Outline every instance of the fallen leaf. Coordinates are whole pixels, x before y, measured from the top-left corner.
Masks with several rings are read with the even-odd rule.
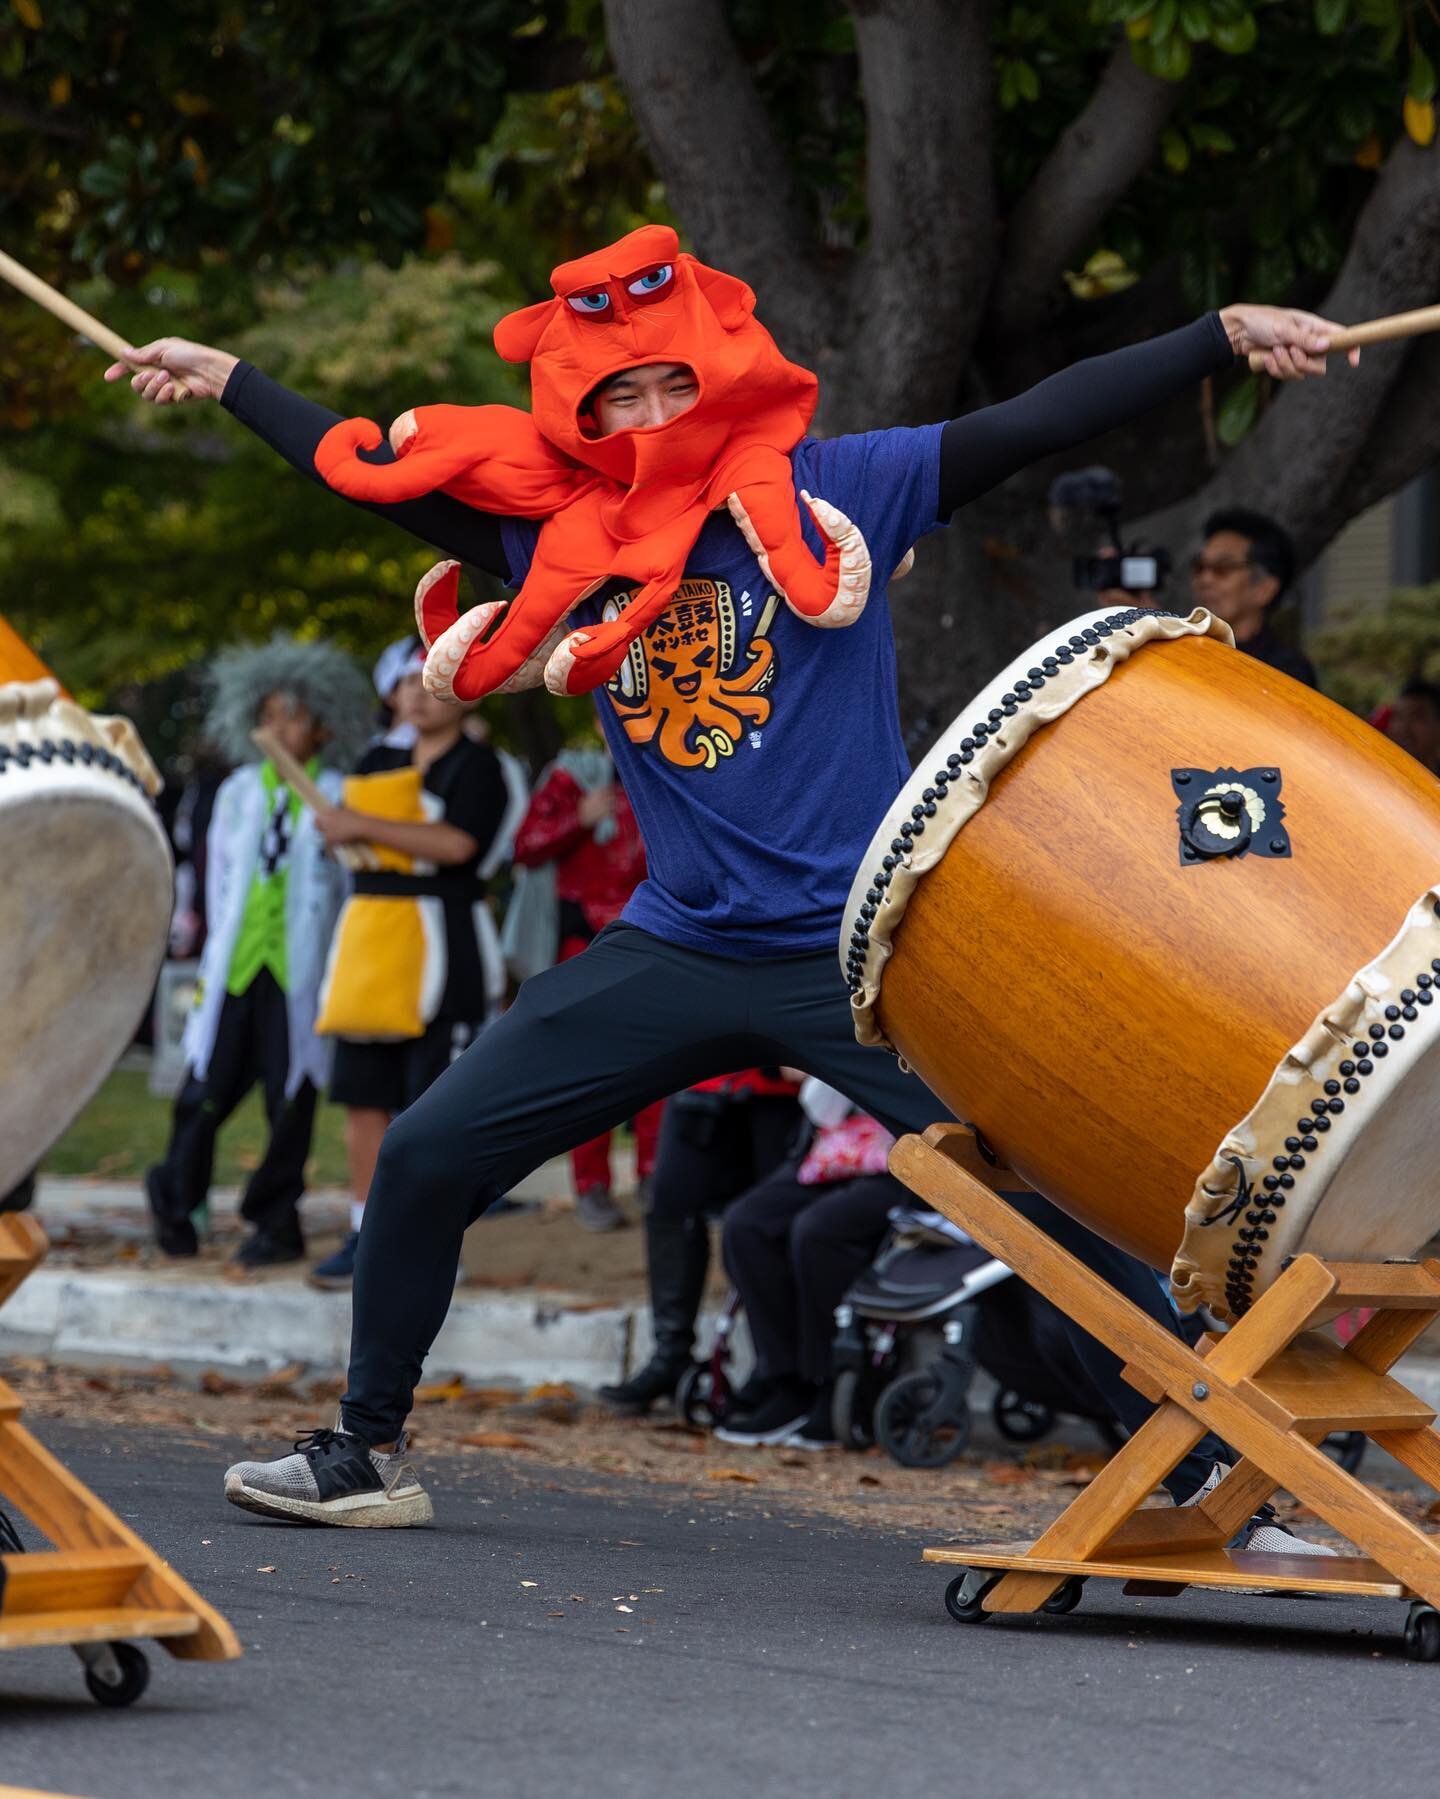
[[[624,1613],[628,1613],[632,1612],[634,1608],[630,1605],[626,1604],[618,1604],[615,1609],[619,1612]]]
[[[467,1390],[463,1377],[455,1376],[447,1380],[420,1386],[414,1391],[414,1400],[418,1403],[441,1403],[457,1400],[466,1396]]]
[[[857,1485],[879,1487],[883,1484],[879,1478],[873,1475],[866,1473],[861,1473],[857,1478]]]
[[[1009,1463],[992,1463],[987,1465],[985,1472],[991,1482],[995,1484],[1030,1484],[1035,1480],[1037,1471],[1033,1468]]]
[[[539,1384],[529,1389],[524,1396],[528,1401],[547,1400],[555,1400],[574,1401],[577,1397],[575,1391],[566,1383],[547,1382]]]
[[[266,1565],[257,1568],[257,1572],[264,1574],[272,1573],[277,1571],[277,1565]]]
[[[566,1614],[562,1611],[550,1611],[546,1615],[550,1618],[557,1618],[564,1617]]]
[[[255,1397],[263,1399],[286,1399],[298,1397],[295,1391],[295,1383],[304,1373],[304,1364],[293,1362],[259,1381],[254,1388]]]
[[[721,1467],[708,1470],[708,1478],[717,1481],[728,1481],[747,1484],[758,1484],[760,1477],[752,1473],[732,1468]]]
[[[512,1433],[500,1431],[479,1431],[463,1435],[459,1439],[462,1443],[477,1447],[521,1449],[533,1447],[531,1440]]]
[[[199,1385],[202,1391],[212,1395],[222,1395],[239,1391],[238,1383],[223,1376],[214,1370],[207,1370],[201,1374]]]
[[[538,1586],[538,1582],[531,1580],[523,1580],[519,1583],[522,1588],[533,1588]]]

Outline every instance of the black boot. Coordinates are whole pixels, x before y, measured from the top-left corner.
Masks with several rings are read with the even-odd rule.
[[[145,1186],[157,1245],[166,1256],[178,1258],[196,1257],[199,1252],[198,1235],[192,1217],[180,1209],[167,1184],[164,1165],[155,1165],[148,1170],[145,1177]]]
[[[652,1357],[625,1382],[597,1388],[598,1399],[615,1409],[633,1415],[643,1414],[655,1400],[672,1396],[678,1382],[691,1363],[695,1327],[709,1262],[709,1234],[705,1217],[670,1217],[647,1214],[644,1220],[655,1347]]]

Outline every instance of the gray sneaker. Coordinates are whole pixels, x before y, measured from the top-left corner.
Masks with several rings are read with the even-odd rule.
[[[1230,1550],[1334,1558],[1338,1553],[1335,1549],[1303,1538],[1279,1521],[1273,1507],[1268,1503],[1261,1506],[1226,1545]],[[1195,1505],[1213,1492],[1230,1470],[1217,1462],[1202,1486],[1184,1502],[1185,1506]]]
[[[406,1444],[403,1433],[392,1453],[381,1453],[343,1430],[319,1429],[296,1441],[294,1453],[269,1462],[237,1462],[225,1474],[225,1498],[240,1508],[266,1517],[304,1520],[338,1526],[369,1528],[401,1527],[429,1523],[433,1518],[433,1504],[404,1458]]]
[[[601,1186],[592,1186],[579,1191],[576,1200],[577,1217],[582,1227],[592,1232],[601,1233],[624,1228],[628,1221],[617,1205],[609,1189]]]

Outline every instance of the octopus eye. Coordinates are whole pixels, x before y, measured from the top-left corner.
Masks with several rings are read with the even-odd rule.
[[[645,271],[635,279],[627,283],[627,291],[633,295],[644,296],[653,295],[667,286],[673,279],[673,265],[656,265]]]
[[[592,316],[600,316],[609,311],[611,306],[610,295],[602,289],[569,296],[566,301],[570,307],[583,315]]]

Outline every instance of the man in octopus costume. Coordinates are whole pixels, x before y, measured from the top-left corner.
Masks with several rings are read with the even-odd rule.
[[[863,542],[849,519],[825,503],[801,497],[830,541],[822,563],[804,546],[789,457],[812,419],[819,387],[813,374],[786,360],[754,314],[755,296],[746,284],[680,253],[673,229],[651,225],[552,273],[555,297],[502,319],[494,339],[503,358],[531,365],[533,408],[425,406],[403,416],[390,440],[401,461],[379,467],[356,459],[355,450],[377,448],[382,434],[369,420],[348,421],[329,430],[316,451],[315,466],[332,487],[355,500],[397,501],[439,490],[489,513],[544,521],[524,585],[513,603],[458,612],[458,570],[448,570],[421,596],[416,619],[428,645],[431,690],[469,701],[500,689],[541,660],[552,693],[584,693],[614,678],[631,645],[672,602],[700,529],[713,511],[727,506],[769,582],[798,615],[822,627],[850,624],[866,602],[869,570]],[[629,368],[683,364],[696,378],[695,402],[663,425],[602,432],[595,415],[595,390]],[[623,615],[589,630],[566,632],[569,612],[609,578],[640,585]]]
[[[1016,398],[944,423],[818,440],[803,435],[815,400],[814,378],[785,360],[753,315],[749,288],[679,253],[672,233],[652,226],[554,273],[555,297],[502,320],[495,337],[502,355],[531,362],[535,409],[420,407],[390,430],[342,419],[225,352],[168,338],[144,347],[131,385],[152,401],[213,397],[294,465],[445,550],[416,595],[432,688],[467,700],[508,685],[596,691],[599,721],[645,839],[650,876],[584,954],[525,983],[515,1004],[387,1131],[357,1251],[351,1365],[337,1428],[311,1431],[289,1455],[228,1470],[226,1497],[266,1516],[369,1526],[425,1522],[433,1507],[405,1456],[404,1426],[425,1358],[446,1316],[466,1226],[534,1167],[666,1094],[745,1065],[796,1064],[842,1092],[896,1135],[932,1124],[945,1109],[895,1058],[858,1044],[835,955],[849,883],[876,826],[906,778],[885,581],[918,538],[1028,463],[1119,425],[1258,349],[1281,379],[1322,373],[1329,325],[1309,314],[1239,304],[1145,343],[1071,367]],[[1033,1194],[1021,1209],[1154,1317],[1173,1328],[1173,1316],[1155,1275]],[[786,1377],[760,1392],[739,1429],[756,1443],[824,1423],[806,1416],[824,1396]],[[1108,1351],[1076,1330],[1076,1350],[1114,1415],[1133,1430],[1150,1412]],[[515,600],[458,611],[459,562],[488,570],[519,590]],[[1224,1446],[1207,1441],[1166,1483],[1182,1502],[1220,1477]],[[1250,1549],[1309,1547],[1258,1514],[1241,1535]]]

